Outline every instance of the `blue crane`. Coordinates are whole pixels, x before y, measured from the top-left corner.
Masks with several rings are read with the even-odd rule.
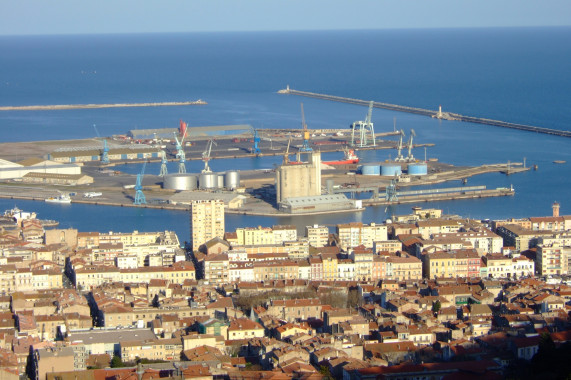
[[[101,162],[105,164],[109,164],[110,163],[109,156],[109,148],[105,139],[102,139],[97,128],[95,124],[93,124],[93,126],[98,137],[99,138],[103,141],[103,149],[101,157]]]
[[[136,183],[135,188],[135,195],[134,204],[136,205],[147,204],[146,199],[144,194],[142,190],[143,189],[142,182],[144,175],[146,165],[146,161],[145,161],[142,167],[141,173],[137,175]]]
[[[256,129],[252,127],[252,131],[254,139],[253,140],[254,144],[252,149],[252,153],[257,155],[261,154],[261,151],[259,147],[259,142],[260,144],[261,139]]]

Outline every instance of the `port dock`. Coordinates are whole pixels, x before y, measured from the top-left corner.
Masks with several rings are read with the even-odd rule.
[[[567,131],[520,124],[478,117],[467,116],[455,113],[438,111],[392,104],[380,102],[373,102],[373,107],[395,111],[426,116],[434,118],[449,120],[455,120],[472,123],[508,128],[526,131],[565,137],[571,137],[571,131]],[[295,90],[288,87],[277,92],[280,94],[295,95],[319,99],[346,103],[367,106],[369,106],[370,101],[324,94]]]

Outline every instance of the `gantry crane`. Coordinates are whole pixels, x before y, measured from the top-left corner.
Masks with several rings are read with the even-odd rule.
[[[109,152],[109,148],[105,139],[101,138],[101,137],[97,128],[95,124],[93,124],[93,126],[98,137],[98,138],[102,140],[103,144],[103,148],[101,158],[101,163],[105,164],[109,164],[110,162],[108,152]]]
[[[411,129],[410,136],[408,144],[408,154],[406,158],[406,161],[411,162],[415,161],[415,160],[412,154],[413,142],[413,137],[416,137],[416,133],[415,133],[414,129]]]
[[[134,190],[135,188],[135,195],[134,204],[137,205],[146,204],[146,199],[144,194],[142,190],[143,188],[142,183],[144,175],[146,164],[146,160],[143,164],[142,168],[141,173],[137,175],[136,184]]]
[[[400,132],[400,136],[398,145],[397,150],[397,155],[395,159],[395,161],[400,162],[398,161],[403,161],[405,160],[403,156],[402,157],[403,139],[405,135],[404,131],[401,128]]]
[[[186,161],[185,157],[185,153],[183,147],[184,140],[186,136],[187,132],[186,123],[185,123],[181,121],[181,122],[184,126],[185,127],[180,129],[184,130],[181,140],[179,141],[177,137],[176,132],[173,132],[174,137],[176,142],[176,151],[177,149],[176,157],[179,161],[178,173],[182,174],[187,172],[186,171],[185,162]]]
[[[360,140],[357,146],[363,147],[372,146],[376,146],[376,142],[373,123],[372,122],[372,113],[374,102],[370,101],[367,115],[365,121],[358,121],[354,122],[351,126],[352,130],[352,136],[351,145],[355,147],[355,130],[358,129],[359,137]]]
[[[208,163],[209,162],[211,153],[212,145],[217,145],[217,143],[212,139],[210,139],[207,144],[206,149],[202,154],[202,160],[204,161],[205,165],[204,170],[203,168],[202,173],[209,173],[212,171],[211,170]]]
[[[298,150],[301,152],[312,152],[313,150],[309,145],[310,134],[307,128],[307,125],[305,121],[303,103],[301,103],[302,128],[303,130],[303,144],[301,148]]]

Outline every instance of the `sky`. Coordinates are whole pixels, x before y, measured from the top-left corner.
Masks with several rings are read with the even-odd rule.
[[[571,26],[571,0],[565,0],[161,0],[0,0],[0,35],[90,34],[109,33],[217,32],[238,31],[318,30],[375,29],[540,26]]]

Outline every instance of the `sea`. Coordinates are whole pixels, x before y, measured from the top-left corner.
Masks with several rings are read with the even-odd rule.
[[[344,128],[366,116],[366,107],[276,93],[288,85],[294,89],[436,110],[440,105],[444,111],[554,129],[571,130],[571,27],[538,28],[423,29],[333,31],[34,36],[0,36],[0,106],[63,104],[169,102],[203,99],[209,105],[197,106],[0,112],[0,142],[12,142],[96,138],[95,125],[102,136],[125,134],[131,129],[177,127],[180,119],[192,126],[249,124],[257,128],[301,128],[301,102],[309,129]],[[416,158],[430,158],[460,166],[515,162],[536,165],[538,169],[508,176],[498,173],[470,177],[467,186],[515,187],[514,197],[422,203],[417,206],[441,208],[445,213],[480,219],[496,219],[551,215],[552,202],[559,201],[562,214],[571,214],[571,139],[497,127],[442,120],[374,108],[372,119],[376,133],[403,129],[407,135],[414,129],[417,143],[432,143],[436,146],[412,151]],[[73,204],[69,205],[1,199],[0,210],[16,207],[38,212],[40,218],[60,220],[60,227],[72,227],[84,231],[144,231],[175,230],[182,242],[189,239],[189,217],[186,212]],[[329,215],[264,217],[240,215],[226,215],[226,231],[236,228],[293,224],[302,232],[305,226],[317,224],[333,225],[353,221],[382,223],[392,215],[410,213],[410,205],[370,207],[363,212]],[[277,158],[264,157],[229,161],[211,161],[212,170],[271,169],[280,162]],[[361,162],[379,162],[395,156],[394,150],[360,151]],[[140,165],[123,165],[120,170],[137,174]],[[159,164],[149,164],[146,171],[159,171]],[[189,171],[200,170],[196,163],[189,163]],[[458,182],[434,187],[462,185]],[[553,164],[556,159],[567,163]],[[169,171],[177,170],[174,162]]]

